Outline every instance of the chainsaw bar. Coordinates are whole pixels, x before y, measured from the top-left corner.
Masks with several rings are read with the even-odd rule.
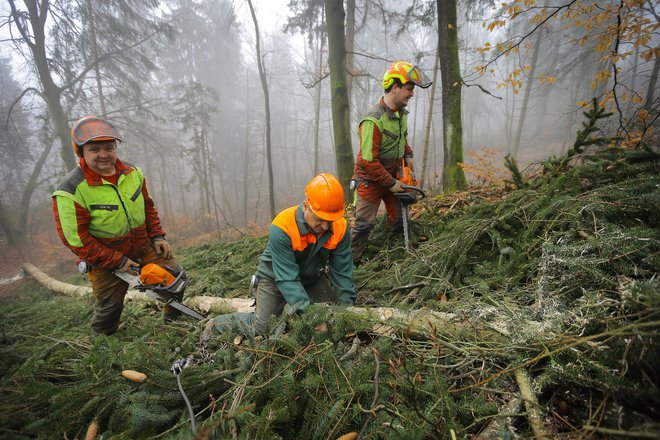
[[[157,293],[151,290],[143,290],[143,293],[149,297],[161,303],[166,304],[183,313],[198,320],[203,320],[207,318],[206,316],[196,311],[173,299],[164,298]]]

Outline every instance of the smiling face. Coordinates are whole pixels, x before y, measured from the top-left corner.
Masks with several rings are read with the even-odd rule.
[[[115,163],[117,159],[116,140],[109,140],[107,141],[90,142],[82,146],[83,150],[83,157],[87,165],[96,173],[103,176],[110,176],[115,174]]]
[[[329,230],[332,223],[331,221],[327,221],[320,218],[313,212],[306,201],[303,201],[303,212],[305,221],[311,230],[317,234],[322,234]]]

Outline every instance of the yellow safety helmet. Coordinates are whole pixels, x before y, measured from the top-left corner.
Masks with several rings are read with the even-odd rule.
[[[388,68],[383,77],[382,85],[385,90],[389,89],[396,78],[403,84],[410,82],[422,88],[427,88],[433,83],[421,70],[419,67],[408,62],[404,61],[394,61]]]

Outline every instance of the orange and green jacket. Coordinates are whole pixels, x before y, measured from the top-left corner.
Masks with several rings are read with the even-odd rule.
[[[94,266],[107,269],[115,269],[121,266],[127,257],[136,261],[144,256],[153,239],[159,237],[164,237],[165,233],[160,223],[158,213],[148,193],[145,178],[141,170],[134,166],[117,160],[115,166],[119,173],[116,185],[108,181],[90,169],[82,158],[79,167],[73,170],[53,194],[53,211],[60,238],[78,257]]]
[[[353,279],[353,264],[351,256],[350,228],[345,217],[333,222],[330,229],[318,238],[304,220],[302,204],[285,209],[279,213],[271,224],[268,244],[260,259],[257,271],[258,277],[266,277],[273,280],[289,305],[293,305],[302,310],[310,304],[310,299],[304,287],[319,278],[327,263],[329,269],[329,276],[336,293],[338,303],[344,305],[353,305],[356,295]]]
[[[407,116],[408,112],[404,109],[395,112],[388,108],[382,97],[361,119],[358,128],[358,136],[360,140],[360,146],[355,165],[354,178],[374,182],[385,188],[391,187],[394,183],[398,160],[405,157],[412,158],[413,152],[407,141]]]

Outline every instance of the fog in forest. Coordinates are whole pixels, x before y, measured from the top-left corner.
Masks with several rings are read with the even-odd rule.
[[[250,231],[271,221],[270,191],[276,212],[303,200],[304,186],[316,172],[338,173],[333,120],[328,14],[339,14],[344,24],[351,146],[355,157],[358,148],[357,125],[361,116],[383,95],[381,80],[390,62],[407,59],[436,81],[429,89],[416,88],[409,106],[409,139],[419,169],[427,146],[423,187],[442,192],[444,151],[443,138],[442,72],[438,63],[438,17],[436,1],[304,0],[282,1],[276,15],[270,0],[173,0],[169,1],[55,0],[43,2],[9,0],[2,5],[0,65],[0,244],[15,243],[44,235],[50,243],[59,243],[52,218],[50,195],[76,161],[66,134],[76,119],[88,115],[106,116],[117,127],[125,142],[118,147],[120,159],[143,168],[151,194],[169,234]],[[524,169],[529,164],[568,151],[584,121],[582,105],[589,105],[594,97],[615,113],[603,125],[608,134],[632,135],[631,121],[642,119],[644,109],[657,112],[658,14],[656,2],[558,1],[514,2],[509,5],[491,1],[456,1],[459,69],[464,83],[460,85],[463,152],[469,184],[491,184],[506,176],[503,157],[510,153]],[[606,31],[622,19],[630,24],[616,39]],[[625,11],[611,9],[625,3]]]

